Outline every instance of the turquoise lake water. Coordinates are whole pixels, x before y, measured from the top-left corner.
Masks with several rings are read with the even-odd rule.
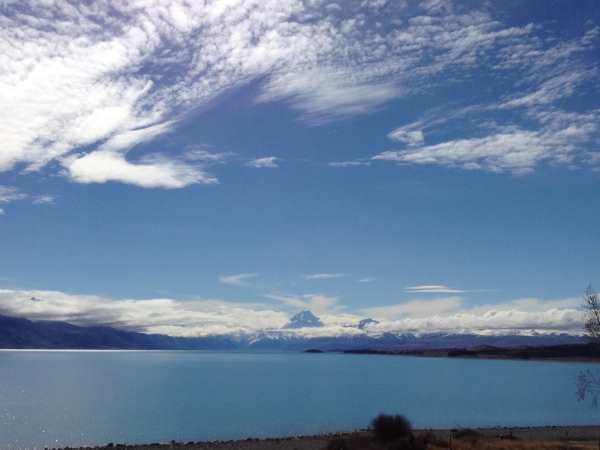
[[[379,412],[406,414],[416,427],[464,427],[508,425],[598,424],[600,413],[589,404],[578,402],[575,395],[577,374],[583,369],[600,370],[600,364],[400,357],[368,355],[170,351],[136,352],[0,351],[0,448],[27,448],[90,444],[202,440],[294,435],[363,428]]]

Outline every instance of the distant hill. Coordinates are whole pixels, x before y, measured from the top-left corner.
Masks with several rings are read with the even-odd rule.
[[[122,330],[107,326],[80,326],[58,321],[34,321],[0,315],[0,348],[32,349],[168,349],[243,350],[262,350],[301,351],[311,348],[325,351],[361,349],[382,350],[455,349],[488,346],[500,347],[537,346],[546,346],[568,344],[578,344],[586,341],[581,337],[564,334],[487,336],[472,334],[429,333],[417,335],[409,333],[394,333],[388,332],[377,335],[365,333],[323,337],[306,337],[295,334],[295,329],[322,326],[322,321],[308,310],[290,319],[289,328],[242,335],[230,335],[195,337],[175,337]]]
[[[230,339],[220,338],[179,338],[162,335],[157,335],[121,330],[106,326],[77,326],[65,322],[53,321],[34,321],[0,315],[0,348],[7,348],[30,349],[36,348],[51,349],[200,349],[204,348],[219,349],[226,349],[235,347]]]

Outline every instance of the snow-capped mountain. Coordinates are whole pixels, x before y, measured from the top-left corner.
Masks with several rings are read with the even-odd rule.
[[[369,318],[368,318],[360,320],[357,326],[359,329],[363,330],[369,327],[370,326],[379,324],[379,321]]]
[[[300,312],[293,316],[287,324],[282,328],[289,329],[296,329],[308,327],[323,327],[324,325],[318,317],[314,315],[311,311],[306,310]]]
[[[543,334],[514,332],[501,335],[485,335],[466,332],[456,333],[422,332],[418,334],[377,330],[378,322],[372,319],[364,319],[355,324],[344,325],[334,334],[329,334],[328,326],[310,311],[302,311],[291,318],[289,323],[279,329],[273,329],[250,333],[240,333],[233,335],[213,335],[197,337],[179,337],[133,332],[106,326],[79,326],[57,321],[34,321],[0,315],[0,348],[58,348],[81,349],[109,348],[120,349],[180,349],[301,351],[309,348],[325,350],[343,350],[366,349],[378,350],[468,348],[490,345],[498,347],[537,346],[584,343],[585,337],[559,333]]]

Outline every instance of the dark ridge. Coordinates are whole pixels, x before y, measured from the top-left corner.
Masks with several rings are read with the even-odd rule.
[[[27,319],[4,316],[0,315],[0,348],[9,349],[142,349],[146,350],[169,349],[226,349],[235,348],[235,343],[231,338],[221,337],[180,338],[154,334],[147,334],[116,329],[108,326],[77,326],[69,323],[56,321],[32,321]]]
[[[438,357],[454,357],[488,359],[531,359],[554,360],[577,360],[600,361],[600,346],[592,343],[585,343],[581,344],[574,344],[538,346],[503,347],[485,346],[466,348],[426,349],[356,349],[344,350],[343,353],[354,354],[371,354],[405,356]]]

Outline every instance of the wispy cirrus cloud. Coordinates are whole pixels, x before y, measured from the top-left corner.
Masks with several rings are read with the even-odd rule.
[[[391,131],[388,135],[388,138],[397,141],[407,144],[410,147],[416,146],[422,144],[424,140],[424,133],[420,130],[412,130],[401,127]]]
[[[306,274],[302,277],[308,280],[328,280],[333,279],[342,278],[346,276],[346,274],[342,273],[314,273],[310,274]]]
[[[273,156],[263,157],[251,160],[246,163],[246,166],[256,168],[278,168],[279,164],[280,158]]]
[[[229,152],[212,152],[203,146],[192,146],[187,148],[183,155],[186,160],[195,161],[200,161],[206,164],[219,164],[224,163],[236,156],[235,153]]]
[[[367,77],[363,80],[352,77],[347,72],[318,69],[314,69],[306,72],[281,74],[272,78],[265,86],[263,92],[258,99],[263,102],[277,100],[287,100],[292,106],[306,114],[307,121],[314,123],[322,123],[338,118],[371,112],[387,102],[400,95],[402,91],[393,82],[375,82]]]
[[[350,160],[351,161],[336,161],[328,163],[329,166],[338,168],[342,168],[359,167],[372,165],[370,161],[357,161],[359,160],[354,161]]]
[[[403,150],[385,151],[374,156],[373,160],[422,165],[437,165],[470,170],[481,170],[493,172],[510,172],[516,174],[526,174],[532,172],[542,162],[567,165],[585,161],[588,155],[587,145],[600,135],[600,111],[595,111],[585,114],[576,113],[564,114],[554,111],[535,113],[540,121],[540,128],[526,128],[519,126],[503,126],[482,137],[462,138],[431,145]]]
[[[566,109],[564,99],[572,99],[585,94],[586,90],[597,89],[595,80],[600,69],[596,61],[588,56],[598,49],[597,34],[594,27],[579,38],[558,43],[541,39],[525,40],[513,48],[514,52],[509,53],[509,48],[500,49],[496,55],[499,72],[509,70],[520,75],[508,91],[504,88],[501,101],[485,102],[478,98],[478,103],[459,107],[439,108],[424,116],[421,120],[398,127],[388,134],[388,138],[405,146],[400,149],[386,150],[375,155],[371,160],[392,162],[409,165],[435,165],[470,170],[524,174],[531,173],[542,164],[595,167],[592,156],[598,151],[594,144],[600,136],[600,109]],[[439,135],[454,134],[456,138],[439,140]],[[465,119],[469,124],[470,133],[464,131]]]
[[[38,195],[33,198],[32,203],[36,205],[50,205],[54,204],[56,200],[55,196],[51,195],[43,194],[42,195]]]
[[[239,273],[241,274],[225,275],[219,277],[219,282],[223,284],[238,286],[246,286],[250,285],[250,280],[255,279],[259,275],[256,273]]]
[[[476,68],[514,69],[533,59],[544,65],[581,53],[574,44],[551,47],[535,35],[535,26],[509,27],[493,15],[493,8],[454,7],[452,2],[436,3],[376,2],[350,1],[340,8],[293,0],[202,2],[172,1],[167,7],[154,0],[132,3],[107,0],[90,4],[47,4],[42,9],[32,2],[8,2],[0,15],[0,102],[3,106],[0,118],[0,171],[14,170],[18,166],[32,173],[54,162],[63,167],[59,172],[73,181],[83,183],[121,182],[148,188],[178,188],[194,184],[215,184],[218,180],[205,169],[214,159],[205,153],[189,159],[181,150],[159,151],[145,143],[169,138],[169,133],[192,112],[209,105],[220,94],[261,79],[259,102],[283,101],[295,108],[306,122],[316,124],[372,112],[397,99],[467,76]],[[424,141],[417,130],[403,135],[396,133],[396,139],[418,148]],[[590,47],[597,41],[590,30],[577,44]],[[401,160],[420,160],[417,154],[397,155]],[[548,85],[546,99],[556,95],[557,89]],[[273,167],[276,161],[270,161],[261,167]],[[440,157],[428,155],[429,161]]]
[[[545,79],[540,84],[501,103],[498,108],[502,109],[521,108],[525,107],[529,108],[544,105],[550,104],[560,99],[572,96],[580,85],[590,77],[597,76],[596,71],[589,72],[572,68],[560,71],[556,74]]]
[[[32,195],[26,192],[22,192],[19,188],[12,186],[0,185],[0,204],[9,204],[9,203],[27,200],[36,205],[50,205],[55,203],[55,197],[48,194],[42,194]],[[1,214],[5,214],[5,210],[3,208]]]
[[[8,203],[25,199],[29,196],[28,195],[20,191],[16,188],[12,186],[8,186],[0,185],[0,203]]]
[[[467,292],[467,291],[460,289],[453,288],[443,285],[418,285],[416,286],[409,286],[404,289],[405,292],[414,293],[423,293],[446,294],[455,294]]]

